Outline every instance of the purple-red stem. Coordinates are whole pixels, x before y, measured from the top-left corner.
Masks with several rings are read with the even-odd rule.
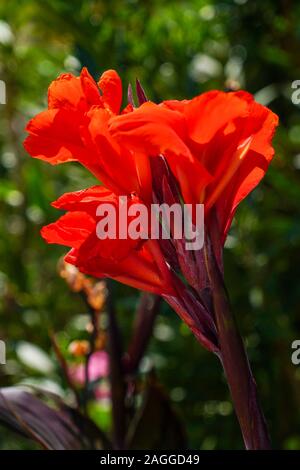
[[[122,362],[122,343],[119,328],[117,323],[115,310],[113,300],[112,284],[109,280],[107,283],[107,291],[108,331],[108,349],[110,360],[110,375],[111,391],[112,411],[113,437],[114,447],[116,450],[120,450],[124,449],[124,445],[126,432],[126,407],[125,403],[126,391],[126,387]]]
[[[160,296],[147,293],[143,293],[139,305],[137,309],[134,327],[132,337],[127,351],[123,359],[123,365],[126,373],[129,374],[135,373],[138,369],[140,362],[144,355],[153,332],[154,323],[157,316],[161,300]]]
[[[206,335],[210,328],[209,322],[204,329],[206,319],[203,315],[203,310],[198,301],[192,301],[187,289],[183,285],[177,297],[165,296],[163,297],[189,326],[200,343],[209,350],[215,353],[220,360],[223,367],[230,391],[235,410],[238,418],[246,449],[253,450],[266,450],[271,448],[270,439],[262,409],[259,402],[256,385],[250,366],[240,333],[231,310],[227,292],[224,285],[223,277],[214,258],[210,256],[207,262],[207,268],[211,286],[216,334]]]
[[[245,348],[234,317],[231,308],[228,295],[225,287],[222,274],[219,269],[215,258],[213,254],[206,251],[206,266],[210,281],[212,292],[215,319],[218,333],[218,337],[220,349],[219,357],[223,366],[242,433],[246,449],[251,450],[264,450],[271,449],[271,444],[265,418],[259,401],[256,384],[251,369]]]

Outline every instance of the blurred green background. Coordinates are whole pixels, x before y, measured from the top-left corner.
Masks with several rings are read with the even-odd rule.
[[[107,68],[115,68],[122,75],[124,88],[138,76],[151,100],[188,98],[207,90],[238,85],[254,94],[258,100],[279,114],[281,123],[275,142],[276,156],[264,181],[241,205],[226,244],[225,255],[226,281],[238,321],[247,345],[275,448],[300,449],[300,368],[291,364],[291,342],[300,338],[300,123],[299,108],[291,102],[291,83],[300,77],[300,3],[289,0],[226,0],[152,1],[50,0],[0,0],[0,79],[6,83],[6,104],[0,106],[0,338],[7,342],[7,366],[0,366],[0,386],[27,382],[50,388],[62,394],[66,393],[50,344],[48,328],[59,331],[65,342],[82,335],[79,321],[86,308],[78,296],[71,293],[57,274],[57,261],[65,250],[44,244],[39,234],[41,226],[57,218],[57,211],[50,207],[50,202],[66,191],[81,189],[94,183],[93,178],[77,164],[55,167],[30,158],[23,151],[24,127],[28,119],[46,107],[47,86],[60,73],[66,71],[77,73],[85,65],[96,78]],[[187,329],[165,305],[161,310],[142,371],[152,364],[186,426],[189,446],[196,449],[238,449],[243,447],[239,431],[220,366],[215,358],[200,347]],[[117,304],[119,319],[125,332],[129,330],[138,293],[121,285],[117,290]],[[32,448],[31,444],[0,427],[0,448]]]

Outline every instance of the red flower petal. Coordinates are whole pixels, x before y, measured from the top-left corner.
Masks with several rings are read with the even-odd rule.
[[[24,143],[24,147],[31,156],[47,161],[52,164],[56,164],[74,160],[80,160],[85,161],[87,156],[78,132],[78,128],[80,124],[80,117],[77,112],[71,113],[64,109],[50,109],[39,114],[28,123],[26,129],[29,134]]]
[[[155,156],[170,149],[176,155],[180,154],[192,160],[190,152],[184,141],[186,133],[185,122],[184,118],[181,114],[150,102],[146,102],[137,109],[130,113],[110,119],[109,129],[112,135],[124,144],[129,146],[133,150],[139,152],[145,152],[149,155]]]
[[[121,80],[119,76],[115,70],[106,70],[102,75],[99,80],[98,85],[101,90],[103,95],[103,99],[105,103],[110,109],[114,114],[119,114],[122,101],[122,84]]]
[[[125,146],[128,146],[131,150],[137,154],[136,161],[144,155],[155,156],[162,154],[166,157],[171,169],[178,180],[183,196],[187,203],[200,202],[200,196],[201,192],[210,181],[211,176],[201,163],[197,161],[186,143],[187,139],[185,118],[182,113],[168,109],[164,106],[160,106],[147,102],[136,110],[129,114],[110,119],[110,130],[113,136]],[[145,159],[143,159],[142,164],[145,168]]]
[[[110,191],[103,186],[95,186],[82,190],[74,192],[65,193],[58,199],[52,203],[52,206],[58,209],[62,209],[72,211],[83,211],[88,213],[94,218],[96,214],[96,210],[101,202],[110,202],[116,204],[117,199],[115,194]]]
[[[98,162],[99,172],[99,178],[103,184],[111,189],[116,193],[127,194],[133,192],[140,192],[140,188],[137,173],[132,154],[125,148],[118,143],[110,134],[108,126],[110,114],[106,109],[102,109],[98,107],[94,107],[90,111],[87,116],[86,126],[81,128],[81,133],[82,139],[90,155],[93,155],[94,161]]]
[[[99,250],[97,257],[93,251],[93,256],[88,256],[91,252],[86,250],[87,244],[84,245],[80,250],[72,251],[66,256],[66,261],[76,265],[84,273],[97,277],[109,277],[142,290],[158,293],[172,293],[172,287],[168,281],[162,277],[158,268],[151,254],[147,248],[147,242],[138,250],[131,250],[126,257],[120,260],[115,260],[112,258],[106,258],[102,257]]]
[[[213,138],[215,134],[233,120],[241,116],[245,116],[248,110],[248,105],[246,100],[241,99],[233,93],[228,93],[217,91],[212,91],[203,94],[195,98],[185,105],[184,114],[186,118],[189,135],[191,139],[200,144],[204,144],[209,142]]]
[[[84,212],[69,212],[64,215],[55,222],[43,227],[40,233],[47,242],[67,246],[74,248],[79,248],[95,229],[95,222],[89,215]]]
[[[71,74],[62,74],[55,80],[51,84],[48,90],[48,105],[49,109],[58,108],[62,108],[71,110],[75,110],[83,112],[87,111],[92,105],[101,105],[102,101],[98,87],[86,68],[83,68],[80,77],[76,77]]]

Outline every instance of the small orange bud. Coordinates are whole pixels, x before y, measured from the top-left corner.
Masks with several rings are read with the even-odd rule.
[[[77,357],[80,356],[84,356],[88,354],[90,350],[90,346],[88,341],[84,340],[73,340],[69,345],[68,350],[72,355]]]
[[[93,285],[85,286],[85,291],[89,305],[95,310],[100,311],[103,309],[105,303],[106,297],[106,285],[104,281],[100,281],[98,282],[97,282]]]

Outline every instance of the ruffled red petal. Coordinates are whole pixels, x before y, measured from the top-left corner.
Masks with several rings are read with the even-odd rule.
[[[122,84],[121,80],[119,76],[115,70],[106,70],[102,75],[99,80],[98,85],[102,92],[103,96],[103,100],[105,103],[114,114],[119,114],[122,101]]]

